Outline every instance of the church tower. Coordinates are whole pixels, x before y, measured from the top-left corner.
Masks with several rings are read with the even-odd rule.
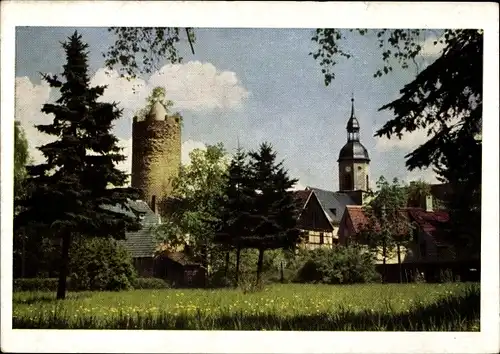
[[[178,175],[181,163],[181,124],[179,115],[168,115],[164,106],[159,102],[155,102],[148,114],[142,118],[134,117],[132,131],[132,171],[131,186],[140,190],[143,198],[153,211],[157,211],[160,203],[172,193],[172,180]]]
[[[369,163],[370,161],[367,149],[360,143],[360,126],[354,112],[354,97],[351,100],[352,105],[351,110],[351,115],[346,126],[347,134],[347,142],[341,150],[339,154],[338,162],[339,172],[339,191],[349,194],[361,204],[361,195],[369,189]]]

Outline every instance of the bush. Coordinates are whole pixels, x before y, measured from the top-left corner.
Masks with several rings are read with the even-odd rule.
[[[170,286],[164,279],[158,278],[136,278],[133,284],[134,289],[163,289],[170,288]]]
[[[20,278],[18,279],[14,279],[13,284],[13,291],[57,291],[58,279],[56,278]],[[70,282],[68,280],[68,287]]]
[[[80,238],[75,240],[70,252],[70,275],[74,288],[78,290],[118,290],[131,289],[136,277],[135,269],[132,263],[131,257],[125,248],[115,240],[110,238]]]
[[[334,247],[333,249],[321,248],[310,251],[303,255],[304,258],[303,265],[299,270],[297,274],[296,281],[303,282],[314,282],[332,284],[347,284],[371,282],[379,279],[379,275],[376,271],[373,261],[370,255],[358,248],[353,246],[347,247]]]

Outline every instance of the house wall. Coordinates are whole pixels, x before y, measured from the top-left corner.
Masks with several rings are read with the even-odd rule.
[[[154,261],[153,257],[141,257],[139,258],[133,258],[133,264],[136,270],[139,277],[153,277],[154,275]]]
[[[301,244],[304,249],[308,249],[310,250],[322,247],[332,248],[333,244],[337,244],[337,240],[334,236],[334,232],[325,232],[317,231],[301,230],[306,232],[306,241]],[[321,243],[321,234],[323,234],[323,243]]]
[[[338,243],[341,245],[347,245],[348,241],[352,235],[352,232],[353,228],[352,223],[348,215],[347,211],[345,211],[342,219],[339,226],[338,233]]]
[[[300,246],[306,249],[314,249],[320,247],[330,247],[337,242],[337,230],[335,229],[327,218],[317,199],[313,193],[305,209],[302,213],[298,225],[305,234],[306,232],[305,239]],[[323,235],[323,243],[321,243],[321,235]]]

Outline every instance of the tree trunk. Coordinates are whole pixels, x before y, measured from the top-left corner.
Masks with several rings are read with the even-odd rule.
[[[384,239],[383,244],[383,270],[382,279],[382,283],[385,283],[386,281],[386,275],[387,271],[386,262],[386,243]]]
[[[236,255],[236,264],[235,281],[235,285],[238,286],[239,282],[239,274],[240,262],[241,248],[238,244]]]
[[[230,251],[227,251],[226,254],[225,259],[225,263],[224,276],[227,277],[228,275],[229,269],[230,255]]]
[[[399,283],[401,283],[403,282],[402,267],[401,257],[400,244],[397,244],[397,254],[398,258],[399,276]]]
[[[65,299],[67,284],[67,278],[69,269],[69,252],[71,240],[71,236],[70,233],[64,233],[62,237],[61,256],[61,261],[60,265],[58,285],[57,294],[56,299]]]
[[[280,275],[280,279],[281,283],[284,283],[284,274],[283,261],[281,261]]]
[[[25,276],[25,272],[26,266],[25,268],[26,261],[26,257],[25,244],[26,240],[24,232],[21,233],[22,241],[22,251],[21,270],[21,277],[24,278]]]
[[[259,285],[261,284],[261,276],[263,265],[264,250],[263,249],[259,249],[259,254],[257,266],[257,277],[256,284]]]

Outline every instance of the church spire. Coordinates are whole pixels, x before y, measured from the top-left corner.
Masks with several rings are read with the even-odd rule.
[[[355,118],[354,107],[354,97],[352,94],[351,101],[351,115],[348,121],[346,128],[348,135],[348,141],[359,141],[359,129],[360,131],[359,123],[356,117]]]
[[[352,92],[351,99],[351,114],[350,119],[354,118],[354,96]]]

